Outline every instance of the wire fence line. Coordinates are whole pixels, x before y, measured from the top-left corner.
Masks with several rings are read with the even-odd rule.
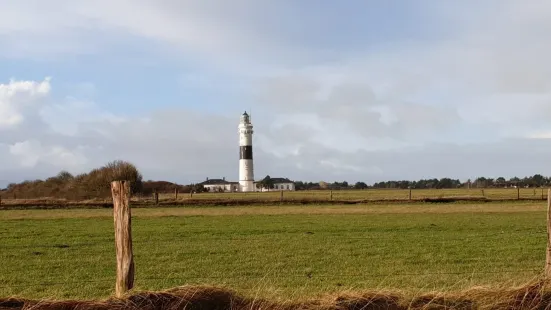
[[[137,204],[165,204],[170,203],[193,204],[223,202],[293,202],[364,201],[414,201],[432,199],[481,200],[547,200],[547,189],[541,188],[469,188],[439,189],[397,189],[393,188],[385,189],[370,188],[366,189],[312,190],[300,190],[296,191],[284,190],[277,190],[265,192],[230,192],[208,193],[156,193],[155,196],[149,195],[136,195],[131,198],[131,202]],[[85,200],[72,200],[61,197],[39,198],[27,198],[22,194],[15,197],[2,197],[0,203],[3,207],[38,204],[45,205],[79,205],[108,204],[112,203],[111,198],[107,197]]]
[[[102,254],[95,252],[82,252],[83,248],[90,247],[96,247],[100,248],[104,246],[112,247],[111,243],[72,243],[66,244],[57,243],[55,244],[17,245],[3,245],[2,249],[49,249],[63,251],[77,250],[83,254]],[[281,238],[281,236],[273,237],[269,237],[269,233],[262,237],[230,237],[218,235],[214,235],[206,239],[229,241],[264,241],[271,242],[273,239],[282,240],[282,241],[296,238],[299,235],[308,238],[308,236],[316,234],[308,231],[301,231],[303,232],[289,233],[289,238]],[[448,236],[444,239],[432,240],[436,242],[470,241],[474,239],[485,239],[495,237],[502,237],[505,233],[494,233],[490,234],[476,234],[460,237],[450,237]],[[396,236],[390,236],[387,238],[368,236],[347,236],[323,234],[323,238],[337,238],[341,240],[393,240]],[[515,232],[515,236],[539,236],[543,237],[546,232],[544,229],[538,232],[528,231],[523,233]],[[158,242],[162,242],[169,243],[174,240],[147,239],[143,240],[137,240],[133,239],[133,244],[147,244],[153,241]],[[110,242],[113,240],[106,240],[106,242]]]
[[[346,273],[332,274],[300,273],[286,273],[278,274],[279,277],[307,278],[311,279],[320,278],[326,278],[337,279],[345,277],[348,278],[363,278],[400,277],[412,277],[435,276],[460,275],[495,274],[504,274],[541,273],[542,269],[519,269],[517,270],[479,271],[463,272],[444,272],[422,273],[384,273],[372,274]],[[214,279],[218,280],[223,279],[259,279],[266,278],[267,275],[255,274],[257,275],[243,275],[239,276],[233,275],[215,276],[211,275],[203,276],[194,276],[184,275],[181,277],[136,277],[134,281],[172,281],[193,280]],[[87,283],[113,283],[115,277],[107,279],[85,280],[57,282],[46,282],[22,284],[4,286],[0,286],[0,289],[46,286],[61,285],[73,285]]]
[[[431,199],[480,200],[547,200],[547,192],[542,189],[428,189],[367,189],[365,190],[326,190],[304,191],[286,191],[254,193],[207,193],[195,194],[191,196],[179,196],[178,201],[192,203],[226,201],[241,201],[245,202],[249,201],[268,202],[301,202],[354,201],[415,201]],[[164,194],[159,196],[159,203],[175,201],[175,197],[170,194]],[[155,200],[148,197],[142,197],[136,201],[151,202]]]

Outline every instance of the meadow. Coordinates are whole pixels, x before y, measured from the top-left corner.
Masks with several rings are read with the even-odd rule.
[[[283,191],[282,195],[280,191],[241,193],[207,193],[193,194],[191,198],[201,200],[231,199],[256,200],[279,200],[283,194],[283,200],[328,200],[332,199],[345,201],[350,200],[405,200],[409,199],[410,189],[366,189],[364,190],[333,190]],[[430,198],[457,197],[484,197],[490,199],[546,199],[548,190],[539,188],[522,188],[518,189],[514,188],[473,188],[469,189],[465,188],[459,188],[457,189],[411,189],[411,196],[412,200]],[[174,198],[174,193],[166,193],[160,195],[160,199],[169,199]],[[190,194],[179,194],[180,199],[189,199]]]
[[[508,287],[525,283],[541,275],[545,263],[546,229],[545,202],[509,202],[438,204],[401,204],[274,206],[147,208],[134,208],[132,223],[136,273],[135,290],[162,290],[186,284],[203,284],[227,287],[249,295],[271,298],[306,298],[335,292],[389,289],[413,292],[456,291],[475,286]],[[92,299],[109,297],[114,293],[115,261],[112,209],[60,210],[0,210],[0,296],[65,299],[70,298]]]
[[[495,188],[475,189],[459,188],[457,189],[398,189],[333,190],[283,191],[257,192],[244,193],[240,192],[230,193],[180,193],[170,192],[159,192],[157,201],[154,195],[135,194],[131,199],[135,207],[150,207],[158,204],[166,206],[177,206],[254,205],[268,205],[276,203],[311,205],[321,204],[378,203],[402,203],[422,202],[428,199],[471,202],[476,201],[512,201],[521,200],[534,202],[547,200],[547,190],[540,188]],[[31,209],[74,208],[109,207],[113,205],[111,196],[94,197],[83,199],[72,199],[53,197],[30,198],[20,193],[15,197],[5,193],[0,195],[0,209]]]

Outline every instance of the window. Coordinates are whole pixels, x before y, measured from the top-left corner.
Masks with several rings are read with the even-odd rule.
[[[288,186],[287,184],[287,190],[291,189],[290,188],[289,184]]]

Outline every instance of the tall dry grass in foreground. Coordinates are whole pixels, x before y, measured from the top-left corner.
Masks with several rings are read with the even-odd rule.
[[[259,309],[272,310],[356,310],[385,309],[401,310],[412,309],[485,309],[497,310],[506,309],[551,309],[551,292],[548,281],[536,281],[523,287],[507,289],[493,289],[475,288],[458,293],[432,293],[415,296],[398,292],[387,292],[383,291],[362,293],[345,293],[323,296],[317,299],[277,301],[273,301],[242,296],[231,290],[221,288],[201,286],[184,286],[161,292],[139,292],[120,299],[110,299],[102,301],[47,301],[27,300],[10,298],[6,299],[0,299],[0,310],[29,309],[43,310],[62,309],[102,310],[107,309],[174,310],[178,309],[195,310],[220,310],[225,309],[232,310]]]

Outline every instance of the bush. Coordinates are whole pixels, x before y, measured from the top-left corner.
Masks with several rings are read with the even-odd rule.
[[[17,184],[13,183],[9,185],[3,195],[9,198],[13,197],[30,199],[35,198],[55,198],[78,199],[107,198],[111,196],[110,183],[116,180],[127,180],[131,182],[131,190],[133,194],[141,193],[143,186],[142,176],[134,164],[120,160],[110,162],[101,168],[94,169],[88,173],[75,176],[66,171],[62,171],[55,176],[44,180],[27,181]]]

